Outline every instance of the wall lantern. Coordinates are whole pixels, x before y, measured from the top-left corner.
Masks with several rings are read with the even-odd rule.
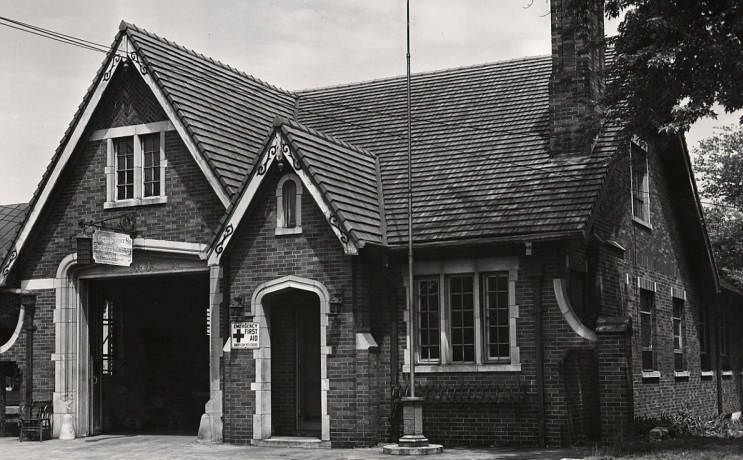
[[[252,320],[252,314],[250,300],[249,296],[246,294],[240,294],[233,298],[234,303],[231,303],[230,306],[233,311],[233,317],[242,314]]]
[[[329,303],[330,310],[329,313],[331,315],[336,315],[340,314],[343,302],[343,298],[342,293],[336,293],[330,298]]]

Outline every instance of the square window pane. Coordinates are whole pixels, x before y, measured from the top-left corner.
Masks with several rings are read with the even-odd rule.
[[[642,354],[642,362],[643,370],[654,370],[654,366],[653,353],[652,351],[643,351]]]

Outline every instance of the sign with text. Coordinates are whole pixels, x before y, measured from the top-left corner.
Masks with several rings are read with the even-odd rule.
[[[131,266],[132,260],[132,240],[130,236],[126,234],[112,232],[110,231],[96,230],[93,235],[92,240],[92,247],[93,259],[95,263],[122,266]]]
[[[233,322],[231,325],[231,349],[255,349],[259,348],[259,324],[256,322]]]

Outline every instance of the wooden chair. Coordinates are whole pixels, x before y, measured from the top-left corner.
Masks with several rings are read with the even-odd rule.
[[[44,435],[46,432],[51,439],[52,427],[51,425],[53,409],[50,401],[42,401],[40,402],[34,402],[29,409],[25,404],[21,406],[19,412],[20,416],[19,421],[19,441],[23,442],[24,434],[31,434],[38,435],[39,441],[43,441]]]

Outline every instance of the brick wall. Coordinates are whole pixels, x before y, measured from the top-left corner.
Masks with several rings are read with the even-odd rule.
[[[658,143],[651,149],[648,160],[650,182],[650,218],[651,228],[633,221],[630,200],[629,158],[626,146],[614,163],[598,207],[594,231],[604,240],[614,240],[626,249],[623,255],[601,243],[596,243],[598,251],[594,262],[601,274],[599,295],[603,316],[630,316],[633,325],[631,353],[633,385],[634,415],[638,417],[658,416],[662,413],[685,411],[702,417],[717,414],[717,376],[702,377],[700,368],[699,339],[699,311],[706,308],[714,315],[716,299],[709,274],[703,271],[705,256],[702,243],[692,232],[697,224],[693,206],[689,204],[682,169],[675,169],[681,162],[679,147]],[[657,284],[655,295],[656,332],[655,355],[660,378],[643,378],[642,371],[639,313],[640,290],[637,286],[637,276]],[[690,374],[687,379],[674,376],[672,320],[673,302],[670,289],[686,291],[687,300],[684,304],[685,335],[685,362]],[[741,406],[730,397],[730,408]]]
[[[79,220],[83,218],[97,220],[113,217],[130,212],[136,212],[138,235],[147,238],[206,243],[210,242],[224,209],[175,131],[166,133],[165,155],[168,161],[165,189],[168,197],[168,204],[104,211],[103,204],[106,200],[106,179],[104,173],[106,162],[105,143],[87,141],[92,129],[165,120],[165,116],[148,88],[136,71],[124,75],[117,71],[91,120],[90,127],[82,137],[38,221],[34,232],[21,253],[9,285],[17,284],[19,279],[54,278],[62,258],[76,251],[74,238],[80,231]],[[38,291],[35,323],[37,327],[34,340],[34,398],[51,400],[54,387],[54,364],[51,360],[55,338],[53,316],[55,305],[55,290]],[[25,332],[13,348],[0,358],[16,360],[23,371],[25,360]]]
[[[478,257],[520,255],[516,293],[516,302],[519,307],[519,317],[517,321],[517,343],[520,348],[521,372],[474,372],[416,373],[417,388],[424,392],[426,387],[446,387],[456,392],[487,391],[497,394],[495,401],[473,399],[469,402],[450,403],[432,400],[424,402],[424,434],[432,441],[451,446],[460,445],[486,446],[493,445],[534,445],[539,443],[539,424],[544,421],[546,443],[553,446],[572,443],[578,439],[578,433],[571,427],[584,418],[583,412],[576,415],[569,412],[567,388],[569,383],[565,365],[572,350],[592,356],[593,352],[590,343],[576,334],[563,318],[556,301],[552,280],[565,276],[565,259],[568,244],[534,244],[532,256],[523,256],[523,247],[479,247],[471,251],[459,250],[452,254],[445,250],[427,252],[425,257],[443,260],[449,257]],[[544,417],[539,412],[536,373],[536,325],[535,291],[541,289],[544,359],[545,395]],[[406,332],[403,315],[405,296],[401,280],[403,276],[398,275],[397,295],[398,331],[399,381],[407,383],[407,373],[402,373],[403,352],[405,354]],[[596,361],[589,359],[581,367],[586,394],[580,395],[595,406],[598,402],[593,374]]]
[[[370,301],[368,257],[363,255],[351,257],[344,254],[342,247],[309,193],[302,194],[302,234],[275,236],[276,214],[275,188],[280,177],[279,171],[273,167],[265,179],[243,221],[238,228],[223,260],[227,267],[228,276],[226,300],[245,294],[249,299],[260,284],[283,276],[292,275],[317,281],[326,287],[331,296],[343,298],[340,314],[330,316],[327,328],[327,344],[333,349],[327,360],[327,375],[329,379],[328,412],[330,419],[330,436],[334,446],[374,444],[378,439],[376,422],[369,423],[369,418],[375,419],[376,392],[379,385],[373,375],[377,358],[356,349],[356,332],[361,328],[368,330],[372,321],[369,315]],[[250,390],[250,383],[255,379],[255,365],[251,350],[234,350],[224,360],[224,440],[235,443],[248,443],[252,437],[252,417],[255,411],[255,393]],[[244,320],[246,312],[241,308],[228,308],[230,321]]]

